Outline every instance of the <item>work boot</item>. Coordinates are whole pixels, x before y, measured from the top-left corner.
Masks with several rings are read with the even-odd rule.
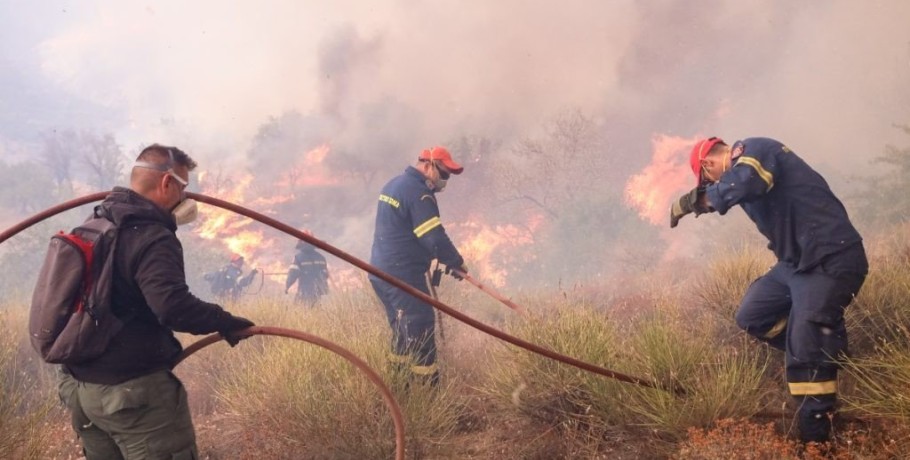
[[[799,406],[797,415],[799,430],[799,437],[802,442],[817,442],[822,443],[830,441],[832,426],[832,421],[835,411],[836,396],[832,395],[825,395],[821,396],[805,396],[798,399]]]
[[[410,372],[406,380],[406,390],[413,386],[428,387],[434,388],[438,387],[440,376],[438,370],[430,374],[419,374],[412,372]]]

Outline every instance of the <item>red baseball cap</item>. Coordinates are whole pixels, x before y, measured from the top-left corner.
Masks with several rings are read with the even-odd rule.
[[[463,173],[463,167],[452,159],[450,152],[442,146],[437,146],[430,149],[426,149],[421,152],[419,156],[419,160],[432,161],[438,161],[443,164],[448,171],[457,175]]]
[[[697,181],[696,186],[701,185],[702,181],[701,173],[702,171],[701,162],[716,144],[726,145],[726,143],[721,139],[717,137],[711,137],[706,139],[701,140],[694,145],[690,155],[690,165]]]

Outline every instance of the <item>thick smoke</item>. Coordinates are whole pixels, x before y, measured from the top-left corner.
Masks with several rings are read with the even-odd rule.
[[[691,2],[676,0],[649,2],[460,2],[269,2],[239,5],[210,2],[160,2],[143,7],[103,1],[35,6],[7,0],[0,3],[0,106],[0,154],[4,161],[24,161],[38,152],[47,133],[74,129],[114,135],[128,157],[138,145],[154,141],[177,144],[194,153],[203,168],[254,174],[254,194],[276,193],[287,171],[320,145],[331,147],[319,170],[338,179],[337,185],[297,187],[294,200],[275,208],[293,224],[313,228],[318,235],[363,257],[368,255],[376,193],[385,181],[412,162],[421,148],[448,143],[468,166],[440,199],[445,222],[474,220],[527,227],[540,213],[545,216],[535,260],[564,253],[606,258],[628,249],[593,252],[576,232],[610,235],[597,243],[645,246],[633,211],[625,209],[620,196],[624,181],[651,161],[651,140],[659,134],[687,137],[714,134],[730,140],[751,136],[778,137],[822,171],[837,177],[868,168],[887,143],[907,142],[891,124],[910,122],[910,5],[905,2]],[[573,118],[589,129],[580,140],[599,147],[584,158],[573,158],[553,126]],[[545,146],[535,158],[533,146]]]

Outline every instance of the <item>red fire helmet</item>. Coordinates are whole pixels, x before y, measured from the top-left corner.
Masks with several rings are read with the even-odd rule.
[[[690,155],[690,165],[697,181],[696,186],[700,186],[702,182],[701,171],[702,173],[701,162],[716,144],[726,145],[726,143],[721,139],[717,137],[712,137],[698,141],[694,146]]]

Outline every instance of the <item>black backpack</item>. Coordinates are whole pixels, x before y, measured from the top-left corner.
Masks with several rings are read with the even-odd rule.
[[[111,292],[113,273],[113,254],[116,246],[117,226],[106,218],[95,215],[67,234],[62,231],[52,237],[33,292],[29,321],[30,343],[47,363],[76,364],[96,358],[106,350],[111,338],[122,329],[124,323],[111,312]]]

